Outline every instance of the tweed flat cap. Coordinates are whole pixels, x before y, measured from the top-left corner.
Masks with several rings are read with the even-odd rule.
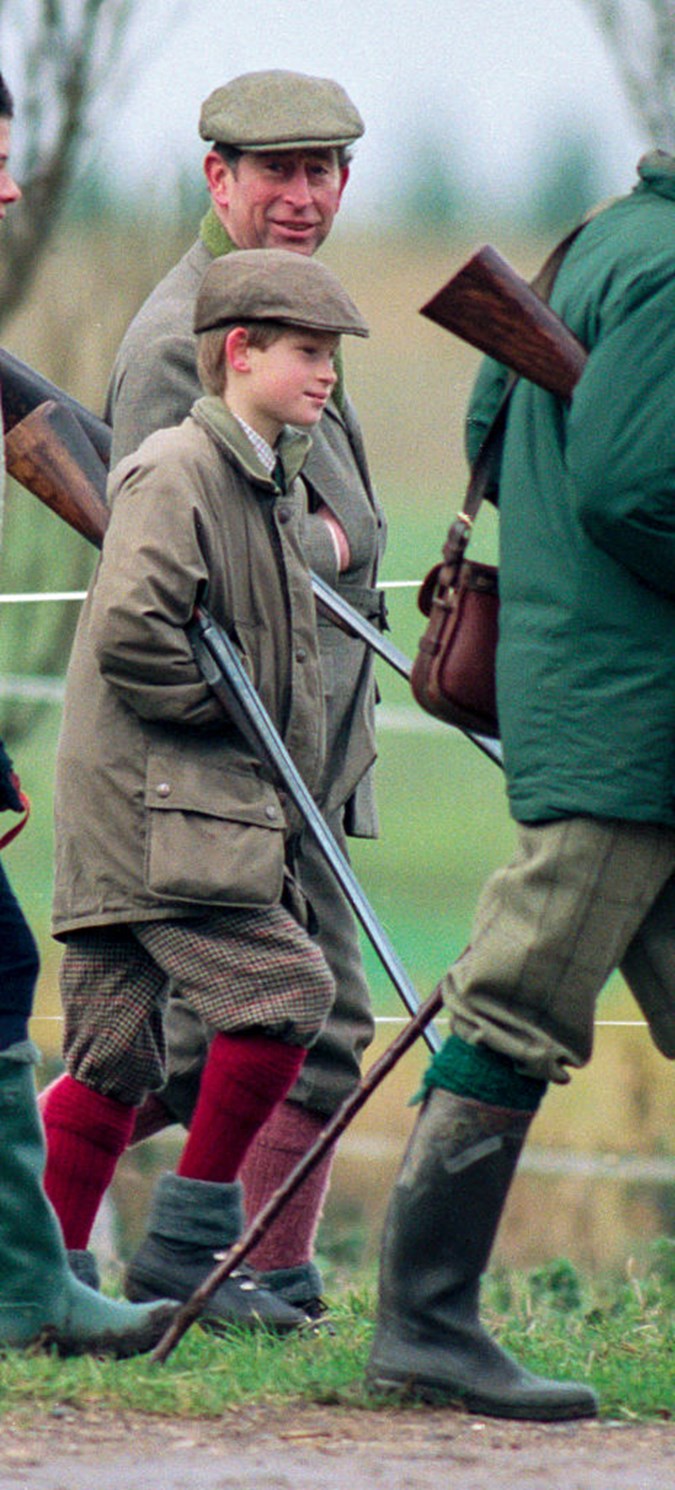
[[[330,333],[369,336],[367,324],[333,272],[315,259],[283,249],[257,249],[237,251],[214,259],[204,275],[197,297],[193,325],[197,333],[223,325],[247,321],[270,321]]]
[[[200,134],[203,139],[249,152],[304,148],[325,148],[347,146],[363,135],[365,127],[361,116],[342,87],[334,81],[283,70],[269,70],[240,75],[210,94],[202,106],[199,127]]]

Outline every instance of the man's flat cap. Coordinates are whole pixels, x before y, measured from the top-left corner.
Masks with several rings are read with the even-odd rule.
[[[309,148],[325,148],[347,146],[359,138],[366,129],[361,116],[342,87],[334,81],[283,70],[269,70],[240,75],[210,94],[202,106],[199,127],[202,139],[248,152]]]
[[[333,272],[314,258],[283,249],[257,249],[236,251],[214,259],[204,275],[197,297],[193,326],[197,333],[228,324],[264,320],[335,334],[369,335],[367,324]]]

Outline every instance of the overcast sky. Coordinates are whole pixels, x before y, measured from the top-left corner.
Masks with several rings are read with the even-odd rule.
[[[457,152],[477,191],[506,196],[526,176],[544,138],[573,124],[596,135],[608,192],[631,186],[637,158],[648,143],[630,113],[611,57],[584,0],[393,0],[179,0],[140,0],[137,19],[139,47],[131,86],[120,111],[105,127],[106,147],[135,173],[165,167],[167,155],[199,166],[203,152],[196,130],[201,101],[212,89],[240,72],[276,66],[335,77],[347,88],[365,118],[367,130],[358,148],[350,189],[350,212],[366,212],[384,174],[394,173],[409,134],[436,134]]]
[[[614,62],[584,0],[345,0],[136,0],[124,93],[114,108],[104,98],[95,120],[94,156],[124,184],[151,181],[157,191],[170,190],[179,164],[200,169],[204,151],[196,130],[201,103],[211,90],[241,72],[276,67],[335,77],[345,86],[366,120],[366,135],[357,148],[349,193],[350,214],[361,217],[391,193],[410,139],[437,141],[480,200],[510,201],[524,194],[529,173],[540,163],[543,143],[573,127],[597,141],[601,189],[608,194],[629,188],[637,159],[649,143],[628,108]],[[7,0],[0,12],[0,59],[10,82],[19,73],[15,52],[34,9],[33,0]],[[21,130],[19,97],[15,135]]]

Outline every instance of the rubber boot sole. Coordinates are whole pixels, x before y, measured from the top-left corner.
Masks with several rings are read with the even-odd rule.
[[[366,1385],[369,1392],[402,1402],[416,1402],[432,1406],[444,1406],[479,1415],[526,1421],[561,1421],[596,1416],[598,1411],[597,1399],[590,1388],[581,1390],[576,1400],[545,1404],[527,1404],[523,1402],[499,1402],[477,1392],[435,1382],[426,1382],[418,1377],[396,1378],[379,1373],[366,1373]]]

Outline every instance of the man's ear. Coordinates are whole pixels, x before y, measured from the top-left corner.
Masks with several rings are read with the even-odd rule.
[[[348,164],[340,168],[340,180],[338,206],[341,201],[343,193],[349,179],[350,173],[350,168]]]
[[[250,369],[250,346],[248,333],[244,327],[235,327],[227,335],[225,339],[225,357],[227,365],[236,373],[247,373]]]
[[[215,206],[229,207],[230,185],[233,175],[231,168],[216,150],[210,150],[204,159],[203,167],[209,191]]]

